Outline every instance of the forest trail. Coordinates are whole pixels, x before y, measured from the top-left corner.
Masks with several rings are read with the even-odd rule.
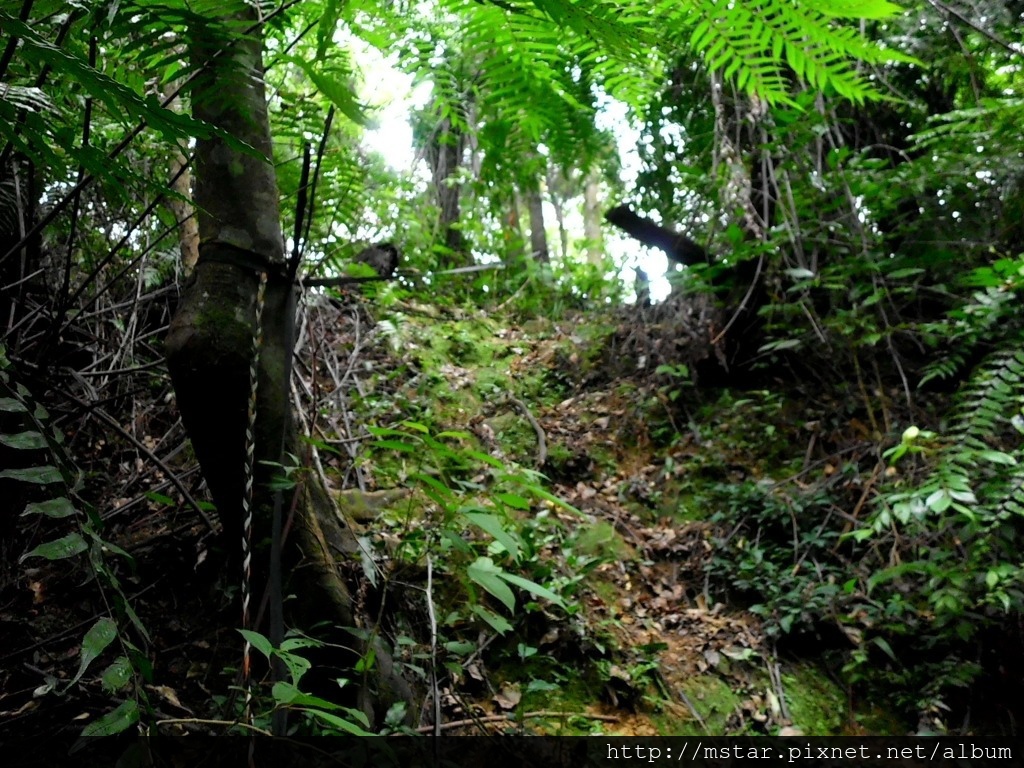
[[[410,412],[430,414],[432,429],[472,436],[474,448],[511,465],[540,469],[544,489],[575,509],[570,511],[544,501],[520,514],[555,516],[571,534],[571,545],[542,547],[543,572],[570,572],[581,562],[590,563],[576,593],[579,615],[558,621],[546,610],[548,622],[531,651],[558,664],[570,678],[552,687],[498,655],[491,670],[481,662],[466,671],[466,695],[448,697],[452,722],[491,717],[490,729],[507,730],[522,712],[565,712],[564,718],[536,717],[523,725],[530,732],[639,734],[835,733],[846,727],[844,695],[811,664],[781,664],[758,616],[728,604],[709,587],[708,566],[716,531],[699,489],[703,480],[716,483],[746,480],[763,457],[739,455],[733,442],[704,440],[692,414],[675,405],[678,389],[660,369],[633,366],[626,376],[606,363],[625,343],[638,346],[635,311],[575,316],[557,324],[535,319],[522,323],[481,313],[398,312],[377,327],[387,341],[370,354],[378,379],[387,368],[399,379],[416,372],[394,391],[416,404]],[[531,632],[529,617],[512,632]],[[741,444],[753,450],[764,447],[755,439]]]
[[[319,466],[343,508],[357,495],[400,488],[384,509],[347,508],[365,549],[360,562],[342,564],[371,624],[387,608],[382,632],[410,673],[425,713],[431,706],[424,569],[429,554],[435,576],[430,596],[439,625],[438,678],[442,731],[453,735],[486,732],[636,735],[850,733],[845,694],[812,663],[781,662],[759,616],[730,603],[709,577],[715,544],[735,534],[714,523],[716,490],[759,477],[772,427],[753,424],[767,410],[766,393],[699,403],[680,395],[687,384],[679,374],[638,364],[620,350],[655,345],[630,310],[569,314],[562,323],[398,302],[371,318],[361,303],[311,306],[303,324],[295,381]],[[231,717],[240,649],[236,579],[218,571],[219,555],[207,523],[185,504],[166,475],[177,472],[198,500],[204,492],[188,451],[155,466],[123,441],[95,439],[88,454],[114,495],[94,499],[107,543],[133,558],[109,560],[144,640],[148,705],[165,720]],[[9,641],[5,712],[23,733],[50,733],[102,715],[110,703],[102,686],[74,688],[55,708],[32,692],[73,679],[88,642],[83,635],[107,610],[89,581],[57,562],[35,562],[27,572],[29,592],[7,595],[0,617]],[[115,414],[142,445],[157,446],[175,431],[174,415],[160,389],[138,392],[129,412]],[[113,644],[95,663],[117,669]]]

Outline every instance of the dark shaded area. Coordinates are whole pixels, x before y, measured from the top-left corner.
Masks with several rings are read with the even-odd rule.
[[[745,259],[733,264],[717,264],[704,248],[687,236],[669,227],[657,224],[623,204],[610,209],[605,215],[606,220],[646,246],[660,249],[674,262],[689,267],[712,266],[716,269],[709,274],[712,293],[696,294],[682,298],[675,292],[672,299],[645,313],[645,321],[657,324],[664,332],[671,326],[675,330],[655,342],[659,346],[663,343],[677,347],[682,353],[682,358],[705,383],[726,386],[736,382],[736,373],[746,368],[763,341],[763,325],[757,313],[767,300],[761,272],[762,264],[759,259]],[[650,296],[645,290],[646,274],[637,273],[637,294],[640,307],[646,307]],[[645,357],[651,350],[638,351],[636,355]],[[663,360],[671,362],[671,354]]]
[[[623,204],[609,210],[605,215],[606,220],[646,246],[660,249],[674,262],[688,266],[710,263],[707,253],[700,245],[685,235],[667,227],[659,225],[635,212],[627,205]]]
[[[354,257],[355,262],[369,265],[382,278],[386,279],[394,276],[398,268],[400,260],[400,254],[398,248],[390,242],[384,242],[365,248]]]
[[[724,737],[533,737],[520,732],[515,735],[432,739],[391,739],[348,737],[309,739],[271,739],[259,736],[253,741],[239,736],[220,738],[167,736],[144,739],[90,740],[79,747],[76,765],[196,766],[245,765],[251,753],[250,765],[280,768],[328,766],[430,766],[511,768],[528,765],[555,768],[584,768],[622,763],[655,763],[675,761],[698,766],[727,766],[750,760],[774,765],[798,763],[813,766],[835,766],[839,765],[886,766],[895,762],[902,766],[1003,765],[1024,747],[1021,739],[978,739],[849,737],[836,738]],[[11,768],[56,764],[65,748],[67,744],[46,745],[41,753],[32,741],[20,744]]]

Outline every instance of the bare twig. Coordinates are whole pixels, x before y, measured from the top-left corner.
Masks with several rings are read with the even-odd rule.
[[[93,413],[109,426],[134,445],[136,449],[142,453],[166,473],[167,477],[181,494],[187,504],[200,516],[211,532],[216,532],[217,528],[213,521],[206,512],[193,497],[171,468],[151,451],[145,444],[127,431],[111,416],[102,409],[94,407],[68,392],[62,391],[64,396],[85,410]]]
[[[426,558],[427,571],[426,602],[430,628],[430,642],[431,664],[430,671],[433,706],[433,723],[427,732],[432,730],[434,736],[440,736],[442,727],[441,716],[440,693],[437,674],[437,625],[432,592],[432,557],[428,551]]]
[[[473,725],[480,723],[517,722],[528,719],[551,718],[562,718],[577,717],[592,720],[606,722],[619,722],[618,716],[584,713],[562,712],[544,710],[524,713],[520,715],[514,713],[483,716],[444,723],[439,726],[434,725],[421,727],[416,730],[417,733],[428,733],[434,730],[446,730]]]
[[[539,423],[524,402],[510,395],[508,400],[520,409],[534,430],[537,438],[537,456],[535,460],[537,469],[541,467],[547,462],[547,450],[545,433]]]

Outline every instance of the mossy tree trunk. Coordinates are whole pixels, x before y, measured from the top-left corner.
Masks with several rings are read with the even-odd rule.
[[[299,442],[290,418],[289,388],[295,294],[287,273],[263,77],[262,42],[252,7],[244,6],[235,16],[195,33],[190,50],[194,65],[204,71],[191,92],[193,115],[220,130],[221,135],[197,141],[194,200],[198,211],[199,257],[166,340],[167,359],[181,415],[221,518],[229,551],[240,552],[246,421],[255,314],[261,272],[268,275],[263,316],[263,338],[259,353],[257,419],[255,439],[254,542],[270,537],[273,499],[267,483],[274,469],[259,462],[279,462],[283,444],[292,452]],[[293,530],[285,550],[285,565],[302,563],[304,567],[290,570],[288,592],[302,596],[296,604],[303,614],[292,618],[306,628],[324,620],[335,626],[352,627],[355,620],[351,595],[337,565],[356,550],[355,538],[315,476],[307,475],[298,491]],[[376,647],[377,658],[384,658],[363,692],[364,709],[373,714],[395,696],[408,699],[408,689],[392,676],[388,654]],[[268,553],[256,549],[254,595],[258,602],[268,570]]]

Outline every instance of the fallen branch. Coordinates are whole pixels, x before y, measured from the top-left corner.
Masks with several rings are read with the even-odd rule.
[[[542,710],[517,715],[513,713],[483,716],[444,723],[437,725],[424,726],[416,729],[416,733],[429,733],[438,730],[447,730],[482,723],[507,722],[517,722],[529,719],[578,717],[591,720],[607,722],[618,722],[619,718],[615,716],[584,713],[573,713]]]
[[[525,403],[515,397],[509,396],[509,400],[520,409],[534,430],[537,438],[538,446],[536,462],[536,468],[540,468],[547,462],[547,451],[545,434],[539,423],[529,410]]]

